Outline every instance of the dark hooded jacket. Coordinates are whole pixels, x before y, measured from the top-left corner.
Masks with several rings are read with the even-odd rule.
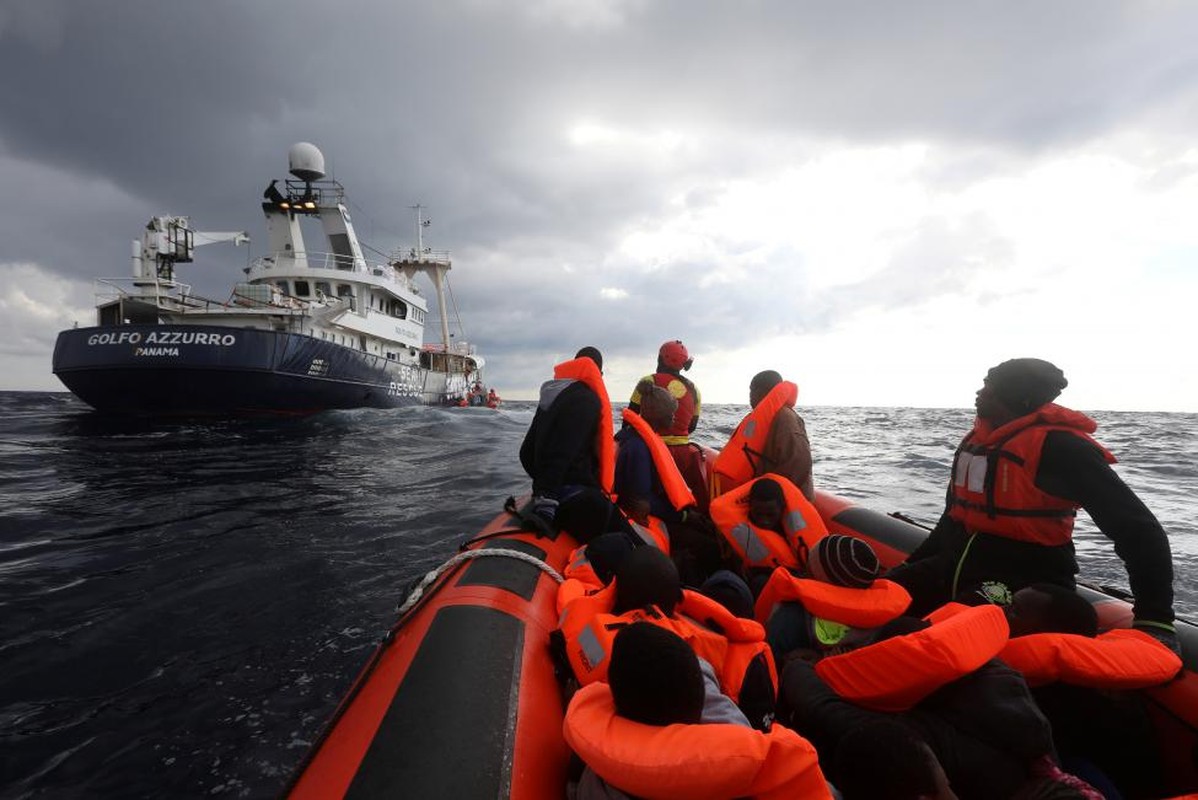
[[[816,673],[811,663],[795,660],[785,668],[781,681],[782,709],[792,728],[815,743],[825,767],[835,764],[836,744],[849,732],[880,719],[896,719],[916,730],[936,755],[961,800],[1006,800],[1029,778],[1028,769],[1035,760],[1054,752],[1050,724],[1036,705],[1022,676],[999,660],[991,660],[976,671],[941,688],[909,711],[893,714],[868,710],[838,696]],[[835,785],[836,776],[828,775]]]

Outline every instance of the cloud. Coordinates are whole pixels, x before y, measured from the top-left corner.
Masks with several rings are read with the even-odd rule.
[[[151,214],[184,213],[202,230],[249,230],[263,255],[258,198],[270,179],[284,175],[287,145],[305,139],[322,147],[333,175],[347,186],[359,234],[383,253],[412,239],[409,205],[424,203],[434,221],[428,242],[454,251],[453,289],[466,334],[479,342],[506,397],[534,390],[554,358],[594,341],[614,363],[646,364],[659,341],[681,337],[707,363],[782,340],[858,351],[835,337],[890,323],[889,339],[940,320],[1004,309],[1008,321],[1029,298],[1078,296],[1103,306],[1127,291],[1126,276],[1167,295],[1187,289],[1194,247],[1184,209],[1193,207],[1198,88],[1191,38],[1198,10],[1177,4],[1095,5],[1081,1],[1015,7],[973,2],[919,6],[861,2],[817,6],[771,1],[735,6],[709,0],[540,0],[520,5],[478,0],[416,5],[367,0],[355,6],[356,25],[346,25],[343,8],[309,1],[162,5],[154,0],[125,0],[116,6],[48,1],[7,5],[0,13],[0,74],[21,79],[0,81],[0,180],[23,190],[0,195],[0,263],[35,263],[50,274],[76,280],[127,272],[128,244]],[[206,247],[184,277],[200,293],[224,297],[245,261],[245,251]],[[740,398],[739,376],[710,394]],[[1127,346],[1155,347],[1145,333]],[[940,327],[928,340],[957,335]]]

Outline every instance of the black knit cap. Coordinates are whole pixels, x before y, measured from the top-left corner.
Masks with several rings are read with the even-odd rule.
[[[1045,404],[1055,399],[1068,384],[1063,372],[1051,362],[1035,358],[1018,358],[1005,361],[989,370],[985,379],[986,384],[1000,402],[1012,412],[1022,415],[1030,413]]]
[[[700,720],[704,702],[704,684],[697,658],[689,645],[674,633],[650,623],[636,622],[620,630],[614,639],[608,677],[617,713],[631,720],[645,724],[661,726],[678,723],[697,724]]]
[[[850,588],[869,588],[879,574],[879,561],[871,546],[866,542],[851,536],[830,533],[817,542],[808,558],[808,568],[813,578],[835,585]]]

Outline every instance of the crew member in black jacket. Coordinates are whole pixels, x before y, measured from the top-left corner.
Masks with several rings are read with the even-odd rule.
[[[1116,459],[1089,435],[1098,427],[1088,416],[1052,403],[1068,382],[1059,368],[1041,359],[1022,358],[1005,361],[989,371],[976,398],[977,419],[955,454],[945,512],[925,543],[887,577],[905,586],[914,598],[909,613],[920,615],[950,600],[981,593],[994,602],[1004,603],[1011,593],[1034,583],[1047,582],[1074,589],[1078,569],[1072,535],[1077,508],[1084,509],[1102,533],[1110,539],[1127,570],[1134,601],[1134,625],[1178,651],[1173,622],[1173,570],[1169,541],[1159,522],[1110,466]]]
[[[553,523],[559,501],[585,487],[600,487],[600,454],[595,443],[606,398],[601,398],[583,380],[555,379],[542,384],[537,410],[520,448],[520,461],[527,474],[533,479],[533,512]],[[574,358],[589,358],[602,371],[602,354],[595,347],[583,347]]]

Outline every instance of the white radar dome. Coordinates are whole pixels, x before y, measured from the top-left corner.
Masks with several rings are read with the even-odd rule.
[[[325,167],[323,154],[315,145],[305,142],[300,142],[291,146],[289,153],[289,170],[292,175],[304,181],[314,181],[323,178],[325,174]]]

